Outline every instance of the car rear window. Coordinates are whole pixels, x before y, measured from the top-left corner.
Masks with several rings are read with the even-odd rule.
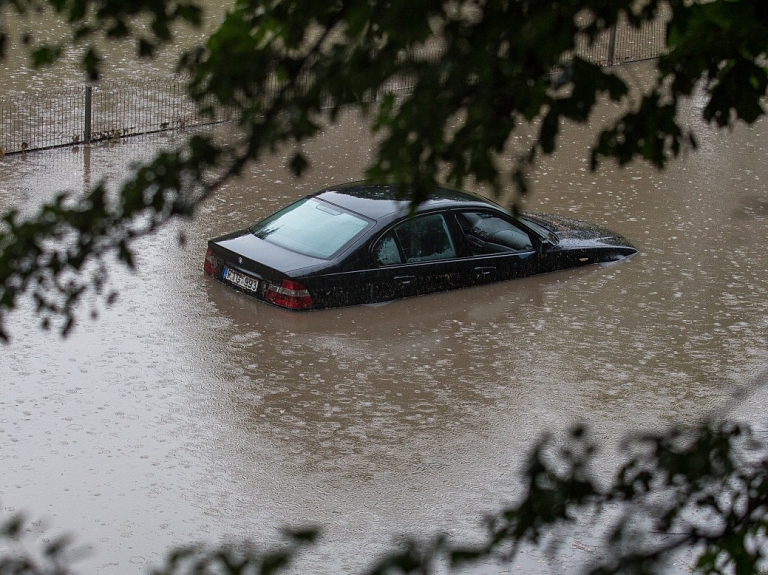
[[[321,201],[311,198],[304,198],[251,227],[250,231],[261,239],[298,253],[317,258],[328,259],[350,242],[368,226],[368,220]]]

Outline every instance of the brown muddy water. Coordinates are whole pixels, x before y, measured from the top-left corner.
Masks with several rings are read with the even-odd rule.
[[[381,305],[296,314],[269,307],[204,276],[201,269],[206,239],[256,221],[284,204],[329,183],[360,179],[373,143],[362,122],[352,115],[307,148],[316,166],[298,183],[283,169],[284,157],[254,167],[202,208],[197,218],[141,241],[136,274],[114,267],[110,284],[121,292],[117,304],[92,322],[85,307],[80,323],[68,339],[40,331],[28,303],[10,319],[13,342],[0,350],[4,368],[0,400],[0,503],[4,510],[25,510],[42,538],[66,531],[89,553],[75,564],[86,574],[145,574],[175,544],[233,539],[273,542],[281,526],[322,525],[323,539],[296,567],[300,573],[359,572],[399,534],[446,531],[458,537],[477,536],[482,516],[519,495],[516,474],[529,446],[543,431],[561,431],[576,422],[585,422],[605,445],[605,466],[612,466],[614,446],[624,434],[729,413],[755,420],[765,413],[768,321],[768,161],[768,122],[719,133],[699,126],[701,149],[660,172],[641,164],[589,173],[584,148],[589,139],[582,129],[567,129],[562,150],[538,168],[528,208],[577,217],[605,225],[635,241],[641,254],[620,264],[559,273]],[[60,189],[79,190],[107,175],[120,176],[131,162],[146,159],[177,135],[8,157],[0,161],[0,207],[33,206]],[[485,566],[480,572],[567,573],[571,555],[587,559],[598,551],[586,533],[566,539],[564,557],[548,563],[543,554],[530,551],[514,566]],[[187,248],[177,246],[178,231],[186,230]]]

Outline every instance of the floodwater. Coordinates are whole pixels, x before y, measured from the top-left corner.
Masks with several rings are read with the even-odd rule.
[[[459,538],[477,536],[482,516],[519,496],[517,473],[531,443],[545,431],[559,431],[582,421],[604,445],[604,466],[611,468],[616,444],[627,432],[694,423],[705,417],[726,413],[750,419],[765,413],[768,321],[768,196],[768,122],[721,133],[699,125],[700,150],[660,172],[642,164],[590,173],[585,158],[589,137],[583,128],[567,128],[562,149],[538,168],[527,208],[577,217],[605,225],[633,240],[641,253],[627,261],[368,307],[295,314],[272,308],[205,277],[201,271],[206,239],[255,221],[288,202],[329,183],[360,179],[373,143],[362,122],[352,114],[306,148],[315,166],[300,182],[291,179],[280,156],[256,166],[204,205],[196,218],[141,241],[135,274],[114,265],[109,285],[121,292],[118,302],[91,321],[88,304],[67,340],[41,330],[28,302],[9,319],[13,342],[1,350],[4,372],[0,400],[0,502],[3,512],[24,510],[35,522],[35,536],[69,532],[88,553],[76,563],[83,574],[146,574],[176,544],[244,538],[267,543],[277,539],[280,526],[320,525],[322,541],[300,560],[297,573],[359,572],[399,534],[448,532]],[[79,190],[107,175],[117,176],[178,136],[165,136],[9,157],[0,161],[0,208],[35,205],[60,188]],[[568,571],[563,564],[531,551],[515,566],[487,566],[486,571],[537,573]],[[587,558],[598,551],[587,535],[576,535],[565,546],[566,554]],[[180,247],[176,238],[183,229],[188,245]],[[700,112],[700,102],[693,100],[688,114]]]
[[[67,39],[71,32],[68,26],[47,7],[36,8],[24,16],[19,16],[10,7],[4,7],[0,13],[8,38],[5,58],[0,61],[0,96],[25,98],[40,91],[63,88],[82,87],[88,83],[88,78],[80,66],[85,46],[65,47],[55,65],[32,69],[28,50],[23,47],[23,39],[27,40],[29,49],[46,44],[57,44]],[[156,83],[159,90],[175,70],[179,54],[184,50],[204,42],[206,37],[223,17],[226,8],[234,3],[218,0],[201,0],[198,4],[204,7],[204,18],[200,27],[181,25],[175,30],[174,43],[161,45],[152,59],[138,58],[135,41],[111,39],[108,43],[96,36],[93,40],[101,58],[100,69],[103,80],[133,83],[138,79],[144,82]]]

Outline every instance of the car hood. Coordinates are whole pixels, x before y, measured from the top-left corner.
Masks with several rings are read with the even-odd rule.
[[[600,244],[619,245],[633,247],[629,240],[618,234],[604,227],[580,220],[563,216],[533,212],[527,212],[522,216],[552,231],[558,242],[564,247],[569,245]]]

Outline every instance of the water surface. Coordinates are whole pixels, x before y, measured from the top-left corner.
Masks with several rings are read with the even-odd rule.
[[[77,328],[67,340],[40,331],[28,305],[11,317],[12,344],[0,350],[5,368],[0,396],[0,501],[5,509],[25,510],[57,532],[70,531],[92,554],[78,564],[83,574],[143,574],[175,544],[242,538],[274,542],[280,525],[324,525],[322,543],[298,568],[307,573],[358,571],[397,534],[446,530],[461,537],[477,534],[482,515],[519,495],[516,473],[530,445],[541,433],[584,421],[606,446],[608,468],[613,447],[628,431],[691,423],[723,411],[751,418],[765,412],[764,381],[768,319],[768,248],[764,239],[768,212],[767,122],[718,133],[700,126],[701,149],[662,172],[641,164],[589,173],[584,148],[590,137],[583,128],[567,128],[561,150],[537,169],[528,208],[582,218],[604,225],[634,240],[641,253],[622,264],[591,267],[386,304],[293,314],[260,303],[202,275],[206,239],[251,223],[292,200],[330,183],[360,179],[374,143],[360,119],[350,114],[307,149],[315,164],[305,179],[292,180],[282,155],[255,166],[216,195],[191,222],[181,222],[141,242],[136,274],[114,266],[110,284],[121,293],[116,305],[91,321],[86,307]],[[37,205],[61,188],[80,190],[104,176],[126,174],[128,165],[173,142],[174,134],[17,156],[0,160],[0,207]],[[534,553],[521,563],[522,572],[558,571]],[[587,535],[578,535],[566,550],[585,555],[595,552]],[[187,234],[187,248],[177,245],[180,230]]]

